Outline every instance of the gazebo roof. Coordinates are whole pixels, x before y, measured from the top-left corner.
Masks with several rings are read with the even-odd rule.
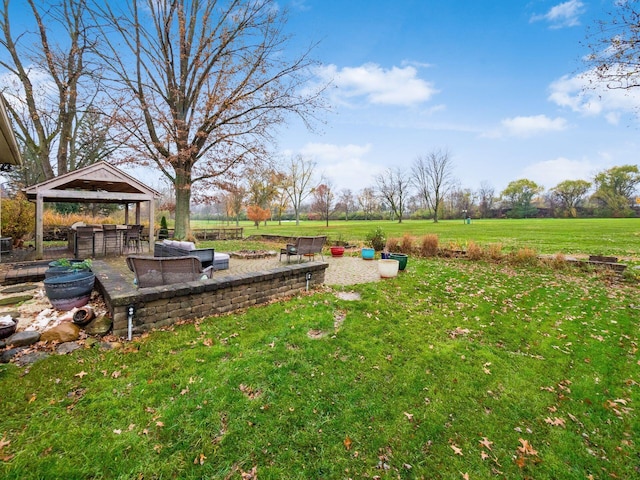
[[[6,111],[5,102],[4,98],[0,93],[0,164],[21,165],[21,158],[19,149],[11,123]]]
[[[29,200],[35,200],[39,195],[46,201],[69,202],[122,203],[131,202],[150,201],[161,196],[157,191],[147,186],[121,170],[106,162],[102,161],[23,189]]]

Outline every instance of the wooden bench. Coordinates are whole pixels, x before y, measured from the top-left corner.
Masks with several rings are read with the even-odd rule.
[[[617,272],[623,272],[626,268],[625,264],[618,263],[618,258],[612,256],[590,255],[589,257],[588,264],[600,267],[608,268],[613,270]]]
[[[309,256],[315,259],[315,254],[319,254],[324,262],[324,258],[322,254],[322,250],[326,241],[327,236],[304,236],[297,238],[295,244],[287,244],[286,247],[281,249],[279,260],[281,261],[283,255],[287,255],[287,262],[289,262],[291,256],[298,256],[299,264],[303,256]]]
[[[211,266],[203,269],[202,265],[199,259],[194,256],[178,257],[153,257],[141,255],[130,255],[125,259],[130,270],[134,272],[137,286],[141,288],[149,287],[153,287],[178,283],[188,282],[210,278],[214,270]]]

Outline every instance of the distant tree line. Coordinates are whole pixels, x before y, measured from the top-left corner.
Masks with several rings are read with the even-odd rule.
[[[388,220],[401,222],[405,219],[430,219],[435,222],[441,219],[477,218],[590,217],[638,217],[637,188],[640,183],[640,174],[637,165],[616,166],[598,173],[590,180],[566,180],[547,190],[530,179],[519,179],[511,182],[500,192],[484,180],[476,190],[462,187],[452,174],[454,165],[448,150],[437,149],[415,158],[410,168],[389,169],[375,177],[375,184],[355,192],[349,189],[336,190],[332,182],[316,174],[317,164],[310,159],[298,156],[262,168],[252,167],[230,188],[215,196],[218,201],[194,209],[194,218],[203,217],[222,219],[232,222],[249,219],[257,226],[270,221],[322,220],[328,225],[330,220]]]

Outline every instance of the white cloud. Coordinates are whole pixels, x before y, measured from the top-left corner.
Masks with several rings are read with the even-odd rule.
[[[569,0],[569,1],[559,4],[551,8],[547,13],[540,15],[535,15],[531,17],[531,22],[540,21],[546,21],[550,23],[550,27],[556,29],[554,28],[572,27],[580,25],[579,17],[583,14],[585,10],[583,1],[577,0]]]
[[[300,153],[316,161],[318,176],[323,175],[329,179],[337,190],[348,188],[355,193],[361,189],[372,185],[374,176],[383,171],[382,167],[367,162],[365,158],[372,150],[372,144],[360,145],[351,144],[340,145],[321,143],[308,143],[301,149]]]
[[[502,124],[508,135],[520,137],[530,137],[542,133],[566,130],[567,126],[567,121],[563,118],[559,117],[552,119],[544,115],[537,115],[535,116],[520,116],[503,120]]]
[[[301,153],[306,156],[317,157],[327,161],[332,161],[356,158],[366,155],[371,149],[371,144],[361,145],[350,144],[344,145],[340,145],[321,143],[308,143],[301,149]]]
[[[545,115],[537,115],[533,116],[519,116],[502,120],[501,127],[484,133],[480,136],[487,138],[517,137],[522,138],[526,138],[550,132],[556,132],[564,130],[568,127],[566,119],[559,117],[554,119],[550,118]]]
[[[372,104],[409,106],[427,101],[438,92],[431,83],[418,77],[417,70],[414,66],[408,65],[402,68],[394,66],[390,69],[384,69],[379,64],[368,63],[357,67],[345,67],[341,69],[332,64],[321,67],[317,73],[326,81],[330,79],[337,88],[337,100],[364,97]]]
[[[522,171],[522,177],[532,180],[548,189],[552,188],[566,180],[576,180],[580,179],[589,181],[596,166],[588,160],[572,160],[562,157],[555,158],[557,159],[543,161],[529,165]]]
[[[45,71],[35,66],[27,66],[26,71],[33,88],[35,100],[39,109],[43,111],[47,111],[54,107],[52,102],[56,102],[57,92],[57,87],[52,77]],[[12,73],[4,73],[0,75],[0,88],[3,92],[5,98],[22,116],[26,117],[30,114],[26,104],[26,97],[22,84],[17,77]]]
[[[619,89],[609,88],[602,82],[598,81],[593,69],[573,76],[566,75],[555,81],[550,86],[550,94],[548,99],[556,104],[587,116],[604,115],[608,122],[615,125],[619,122],[621,113],[636,113],[640,108],[640,91],[636,89]]]

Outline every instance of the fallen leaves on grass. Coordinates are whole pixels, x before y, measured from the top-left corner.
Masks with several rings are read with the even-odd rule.
[[[457,327],[453,330],[449,332],[449,336],[454,339],[460,336],[468,335],[470,332],[470,330],[465,328]]]
[[[613,412],[618,418],[622,418],[623,414],[629,414],[633,409],[626,407],[628,400],[624,399],[616,399],[614,400],[606,400],[604,403],[604,408]]]
[[[240,384],[239,386],[239,390],[248,398],[252,400],[259,397],[262,393],[262,389],[255,389],[252,387],[248,386],[244,384]]]
[[[74,376],[78,377],[82,379],[85,376],[89,374],[83,370],[83,371],[80,372],[74,375]]]
[[[346,450],[348,451],[351,449],[352,445],[352,441],[349,436],[346,436],[344,440],[343,439],[343,444]]]
[[[454,451],[454,454],[458,455],[463,456],[463,454],[462,449],[457,446],[454,444],[450,444],[450,448]]]
[[[552,419],[551,417],[547,417],[544,421],[548,424],[552,426],[559,426],[563,428],[565,428],[565,420],[559,417],[555,417]]]
[[[245,472],[241,470],[241,478],[244,480],[257,480],[258,476],[257,475],[257,466],[254,466],[250,471],[246,472]]]
[[[200,464],[198,465],[204,465],[205,461],[207,457],[202,453],[200,453],[200,454],[196,456],[193,462],[194,465]]]
[[[480,442],[479,441],[480,445],[489,450],[493,450],[492,449],[493,442],[489,440],[488,439],[487,437],[483,437],[481,441]]]
[[[326,333],[321,330],[317,329],[312,329],[307,332],[307,336],[311,339],[318,339],[322,338],[326,336]]]
[[[5,439],[7,438],[3,435],[2,439],[0,441],[0,461],[7,462],[11,460],[15,455],[16,454],[12,454],[6,455],[3,452],[4,447],[10,445],[11,441]]]
[[[535,464],[541,462],[537,455],[538,453],[529,442],[529,441],[525,439],[519,438],[520,445],[517,449],[517,456],[515,460],[516,465],[521,469],[525,467],[528,462]]]

